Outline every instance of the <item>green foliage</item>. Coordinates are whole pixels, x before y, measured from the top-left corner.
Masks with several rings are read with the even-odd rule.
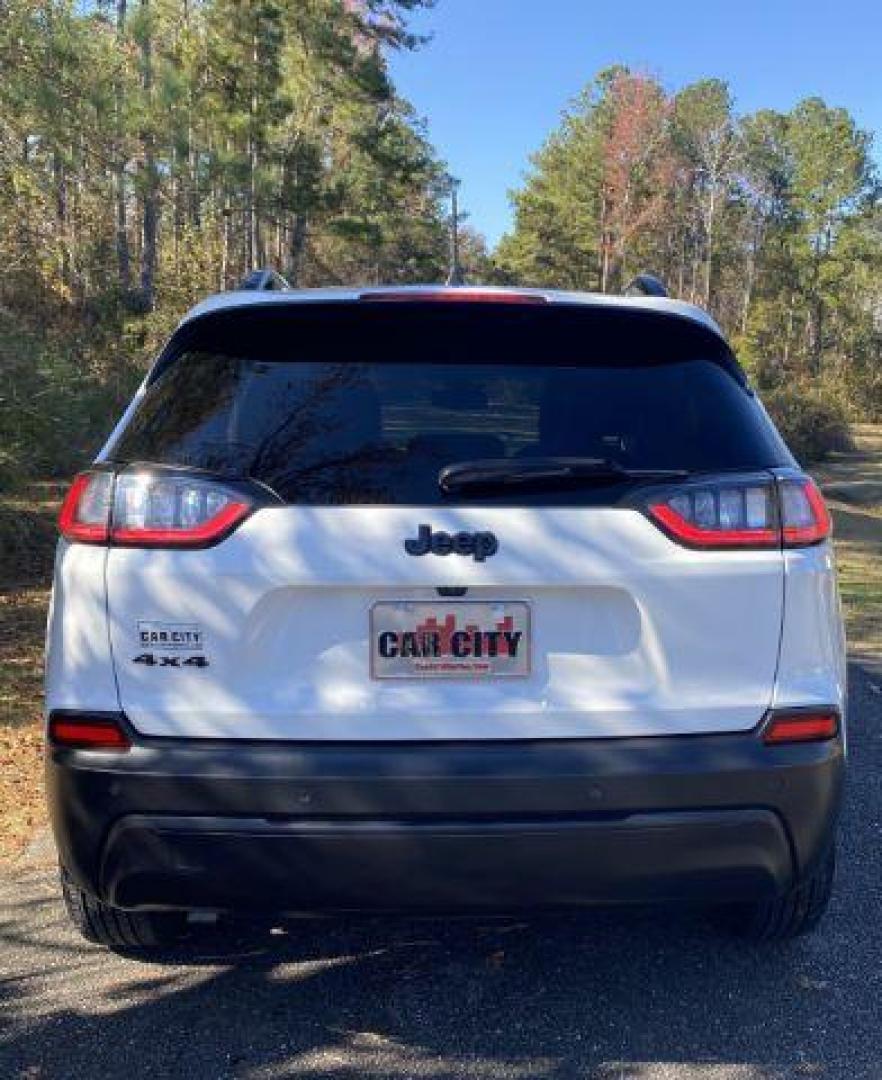
[[[522,188],[512,194],[516,225],[495,251],[498,280],[616,292],[632,273],[648,269],[665,278],[673,294],[709,308],[739,349],[742,360],[761,389],[799,382],[813,385],[846,407],[855,418],[882,419],[882,215],[870,155],[870,139],[847,112],[810,97],[785,114],[769,110],[738,117],[727,85],[719,79],[702,80],[671,95],[654,79],[619,68],[601,73],[578,98],[532,160],[532,168]]]
[[[767,392],[762,397],[765,406],[794,455],[803,464],[819,461],[835,451],[848,451],[851,447],[847,411],[836,398],[817,385],[796,383]]]
[[[40,473],[67,472],[89,455],[181,314],[204,294],[231,287],[255,266],[275,265],[296,284],[437,280],[447,271],[447,230],[443,170],[421,127],[390,81],[386,59],[390,49],[414,48],[420,41],[408,29],[408,15],[430,0],[312,0],[308,2],[215,0],[4,0],[0,5],[0,285],[0,483],[8,484],[25,469]],[[487,257],[479,243],[471,246],[476,259]]]
[[[869,175],[868,151],[870,140],[868,134],[858,130],[853,118],[843,109],[827,107],[820,98],[810,98],[797,105],[788,118],[788,141],[792,154],[793,171],[791,188],[794,207],[802,219],[812,243],[823,248],[833,242],[835,229],[846,209],[853,205],[864,191]]]
[[[91,460],[106,435],[109,419],[120,412],[143,376],[131,358],[141,356],[145,335],[143,318],[122,317],[119,309],[114,317],[112,312],[93,312],[88,324],[81,327],[72,322],[52,329],[24,326],[20,320],[0,313],[0,489],[14,488],[30,475],[63,476]]]

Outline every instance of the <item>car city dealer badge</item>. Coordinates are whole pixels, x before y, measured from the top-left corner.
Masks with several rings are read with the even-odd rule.
[[[530,631],[530,606],[524,601],[460,601],[443,604],[436,602],[383,601],[375,604],[371,612],[371,666],[374,677],[378,679],[452,677],[490,678],[529,675]]]

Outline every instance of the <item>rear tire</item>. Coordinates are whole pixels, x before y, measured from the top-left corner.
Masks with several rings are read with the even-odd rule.
[[[739,937],[756,942],[772,942],[788,940],[812,931],[823,917],[832,896],[836,865],[835,847],[831,846],[811,875],[780,896],[773,899],[729,909],[726,913],[727,928]]]
[[[68,917],[74,926],[87,941],[102,945],[116,952],[131,956],[143,955],[169,948],[175,944],[183,934],[186,924],[185,916],[175,913],[131,912],[110,906],[87,893],[76,885],[65,868],[60,867],[61,890]]]

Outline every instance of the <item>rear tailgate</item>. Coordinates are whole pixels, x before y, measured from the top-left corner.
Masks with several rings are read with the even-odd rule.
[[[180,332],[109,457],[123,466],[136,461],[197,468],[220,477],[249,475],[274,491],[280,504],[259,509],[219,545],[198,550],[111,549],[106,562],[110,633],[122,706],[137,729],[147,734],[252,739],[337,740],[530,739],[737,731],[757,725],[772,699],[782,620],[783,560],[780,550],[695,551],[674,542],[633,505],[629,484],[539,487],[451,497],[438,490],[438,470],[451,462],[488,458],[516,462],[540,455],[603,455],[623,465],[696,471],[760,470],[790,463],[784,448],[734,371],[726,347],[708,330],[678,318],[539,305],[280,305],[204,319]],[[448,639],[437,656],[403,655],[428,625],[482,640],[481,655],[453,656]],[[419,528],[446,535],[438,550],[420,554]],[[490,634],[507,630],[519,637],[490,657]],[[494,549],[475,547],[474,535],[494,534]]]
[[[383,740],[597,737],[743,730],[756,725],[770,704],[782,617],[783,560],[780,552],[700,552],[678,547],[637,512],[617,509],[337,508],[263,509],[217,548],[196,552],[111,550],[107,573],[112,643],[122,704],[133,725],[146,734],[237,738]],[[432,604],[442,624],[463,600],[524,601],[530,608],[530,673],[518,677],[380,680],[371,676],[370,608],[381,600]],[[483,562],[429,554],[420,560],[407,556],[402,543],[423,520],[446,532],[492,530],[499,538],[499,552]],[[139,637],[142,627],[198,631],[198,644],[167,650]],[[210,667],[135,663],[146,652],[176,658],[205,655]],[[465,598],[438,597],[437,586],[469,586]]]

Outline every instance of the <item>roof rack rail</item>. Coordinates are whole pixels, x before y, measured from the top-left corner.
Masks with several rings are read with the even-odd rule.
[[[237,287],[237,291],[291,291],[292,287],[278,272],[268,268],[255,269],[248,273]]]
[[[648,297],[668,297],[669,293],[665,285],[657,276],[647,273],[642,273],[633,278],[624,291],[624,296],[635,297],[643,296]]]

